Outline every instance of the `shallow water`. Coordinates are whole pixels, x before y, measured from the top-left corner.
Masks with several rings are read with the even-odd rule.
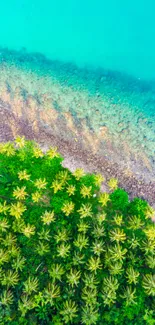
[[[0,2],[0,44],[9,48],[18,49],[25,47],[30,51],[35,51],[43,53],[52,59],[68,60],[72,60],[80,65],[89,64],[106,68],[121,70],[140,78],[155,79],[155,42],[154,44],[155,28],[154,18],[155,10],[155,4],[154,0],[117,0],[94,0],[77,0],[59,0],[55,1],[49,0],[6,0]]]
[[[9,110],[19,119],[24,119],[31,124],[34,132],[46,131],[50,134],[57,136],[72,143],[74,137],[82,148],[92,150],[93,153],[103,155],[110,161],[115,162],[124,169],[143,177],[147,182],[155,180],[155,45],[154,41],[155,31],[154,15],[155,11],[155,2],[151,0],[134,1],[112,0],[80,1],[22,0],[7,0],[0,3],[0,47],[0,92],[1,108]],[[17,131],[10,123],[10,127],[13,137]],[[4,128],[1,121],[1,139],[5,134]]]

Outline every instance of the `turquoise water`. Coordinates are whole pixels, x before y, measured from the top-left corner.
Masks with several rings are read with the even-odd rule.
[[[155,44],[154,40],[155,34],[155,24],[154,20],[155,10],[155,0],[106,0],[64,0],[59,0],[55,1],[51,0],[2,0],[0,4],[0,45],[13,49],[20,49],[24,47],[29,51],[35,51],[43,53],[52,59],[69,60],[76,62],[80,66],[86,65],[101,66],[105,68],[126,72],[133,75],[137,78],[151,79],[155,79]]]

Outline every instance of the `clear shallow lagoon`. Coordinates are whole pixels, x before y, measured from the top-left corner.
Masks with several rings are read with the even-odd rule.
[[[82,1],[20,0],[8,0],[0,3],[0,44],[1,48],[0,63],[0,92],[1,106],[12,110],[17,118],[26,118],[31,123],[38,120],[42,129],[68,140],[72,140],[73,134],[77,136],[80,144],[88,148],[93,145],[93,152],[105,155],[108,159],[137,174],[144,177],[146,181],[155,181],[155,41],[155,24],[154,20],[155,4],[153,0],[143,1],[104,0],[88,1]],[[62,121],[68,128],[68,132],[59,129]],[[92,132],[91,137],[87,130]],[[82,141],[85,137],[88,141]]]
[[[155,79],[155,44],[154,40],[155,34],[155,24],[154,20],[155,10],[155,4],[154,0],[107,0],[109,1],[101,0],[59,0],[55,1],[51,0],[6,0],[0,2],[0,45],[15,49],[20,49],[25,46],[29,51],[35,51],[43,53],[52,59],[69,60],[76,62],[80,65],[89,64],[106,68],[121,70],[141,78]]]

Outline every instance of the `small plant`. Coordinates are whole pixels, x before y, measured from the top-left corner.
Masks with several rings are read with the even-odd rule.
[[[154,212],[147,202],[137,198],[130,202],[128,195],[124,190],[118,187],[118,181],[113,178],[108,181],[109,193],[100,193],[101,183],[105,181],[101,174],[85,174],[84,170],[79,168],[73,173],[60,165],[63,160],[56,148],[51,148],[44,154],[37,144],[22,137],[17,137],[14,142],[0,143],[0,324],[4,325],[31,324],[59,325],[68,324],[85,324],[136,325],[155,324],[155,272],[155,226],[150,219]]]

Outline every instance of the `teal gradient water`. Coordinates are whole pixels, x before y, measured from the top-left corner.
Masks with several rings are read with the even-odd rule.
[[[155,1],[153,0],[90,0],[55,0],[2,0],[0,3],[0,46],[5,46],[12,49],[20,49],[24,47],[29,51],[41,52],[51,59],[59,59],[65,61],[73,61],[81,66],[86,65],[101,66],[105,68],[126,72],[133,75],[137,78],[151,79],[155,79],[155,44],[154,40],[155,36]]]

